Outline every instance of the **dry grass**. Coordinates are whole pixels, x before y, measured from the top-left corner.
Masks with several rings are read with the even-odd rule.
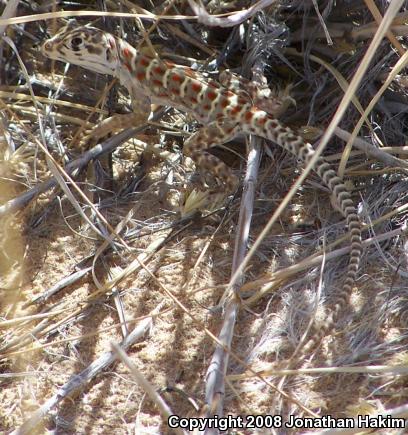
[[[166,418],[171,412],[181,416],[269,414],[276,415],[354,417],[360,414],[391,414],[405,417],[408,338],[406,334],[407,260],[405,236],[407,207],[406,155],[408,79],[404,74],[408,9],[392,1],[390,7],[398,7],[384,28],[385,3],[368,1],[277,2],[257,14],[251,9],[241,16],[253,15],[242,27],[210,27],[213,18],[201,17],[207,24],[180,18],[192,14],[186,2],[140,2],[155,20],[110,17],[95,24],[117,34],[123,31],[128,41],[136,46],[144,34],[144,43],[173,61],[214,74],[227,67],[249,77],[262,71],[278,96],[289,90],[295,104],[286,104],[280,119],[312,141],[322,138],[319,148],[347,180],[364,225],[365,251],[355,292],[337,328],[302,366],[285,372],[285,365],[312,322],[311,333],[324,319],[347,268],[347,245],[342,217],[333,209],[327,190],[313,172],[303,181],[298,163],[274,145],[251,140],[247,145],[238,141],[213,151],[243,176],[248,161],[245,189],[218,209],[184,216],[182,206],[195,181],[195,168],[181,153],[183,138],[198,127],[190,117],[174,110],[156,112],[153,122],[99,141],[102,146],[84,140],[89,129],[110,113],[129,109],[126,92],[108,79],[72,66],[64,77],[65,65],[44,60],[32,41],[41,42],[65,9],[62,3],[49,16],[24,17],[50,11],[18,8],[19,19],[0,22],[0,26],[26,22],[25,29],[9,26],[0,59],[0,380],[0,433],[42,433],[56,428],[57,433],[167,433]],[[231,5],[211,1],[207,9],[212,14],[237,11],[250,5],[242,0]],[[92,6],[75,11],[83,23],[92,21],[96,15]],[[130,2],[123,2],[123,13],[147,13]],[[121,11],[110,1],[107,15]],[[231,298],[231,287],[240,293],[240,299]],[[110,342],[120,343],[127,356]],[[230,26],[231,18],[216,23]],[[386,36],[375,44],[381,30]],[[287,433],[283,428],[269,433]],[[245,247],[253,247],[249,258]]]

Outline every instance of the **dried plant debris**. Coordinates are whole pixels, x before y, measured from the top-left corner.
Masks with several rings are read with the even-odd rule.
[[[356,432],[372,429],[385,434],[397,433],[408,412],[404,395],[408,347],[406,332],[408,257],[406,244],[408,99],[406,67],[408,6],[406,2],[338,1],[147,1],[135,2],[89,2],[11,2],[0,8],[0,247],[0,433],[105,433],[172,433],[212,422],[248,425],[241,433],[297,433],[353,425]],[[122,38],[147,56],[162,58],[208,83],[220,80],[245,100],[251,100],[317,147],[339,109],[344,113],[322,154],[346,183],[363,225],[364,252],[351,296],[335,320],[335,327],[301,360],[301,345],[322,328],[338,300],[347,268],[349,243],[342,215],[336,209],[325,183],[315,173],[309,173],[296,192],[291,188],[303,173],[302,164],[271,142],[244,136],[211,149],[210,153],[223,161],[240,181],[240,189],[229,195],[213,194],[218,181],[198,171],[192,159],[183,155],[183,144],[200,128],[200,121],[178,107],[160,107],[129,99],[129,90],[111,77],[43,57],[40,46],[75,17],[78,26],[89,24]],[[363,78],[347,102],[343,99],[359,68],[366,68]],[[365,56],[380,30],[386,33],[369,59]],[[289,192],[294,197],[277,217],[277,212]]]

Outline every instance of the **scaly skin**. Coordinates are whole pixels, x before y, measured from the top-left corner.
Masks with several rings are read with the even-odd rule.
[[[205,79],[189,68],[176,66],[168,62],[142,54],[126,42],[94,27],[80,27],[71,23],[42,45],[42,52],[49,58],[79,65],[89,70],[117,77],[128,90],[132,98],[135,110],[150,111],[150,103],[171,106],[192,114],[203,126],[185,142],[184,153],[192,158],[199,167],[214,175],[225,187],[228,192],[236,189],[237,181],[230,168],[205,150],[233,139],[239,133],[254,134],[274,142],[307,164],[315,153],[311,145],[289,128],[284,126],[271,115],[253,104],[245,92],[235,92],[222,86],[217,81]],[[362,250],[360,222],[350,195],[342,181],[324,158],[319,157],[313,168],[333,194],[338,207],[346,219],[351,238],[351,250],[347,274],[341,291],[337,293],[334,308],[316,334],[310,338],[302,350],[303,357],[311,350],[334,328],[340,313],[348,304],[357,273]]]

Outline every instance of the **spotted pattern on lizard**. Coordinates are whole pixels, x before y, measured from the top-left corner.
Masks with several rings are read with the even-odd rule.
[[[279,145],[300,160],[307,164],[315,153],[313,147],[291,129],[283,125],[269,113],[254,105],[245,92],[236,92],[223,86],[216,81],[204,78],[188,68],[176,66],[171,63],[141,53],[125,41],[96,28],[69,23],[64,29],[43,44],[42,51],[48,58],[72,63],[93,71],[117,77],[128,90],[137,109],[150,112],[150,103],[171,106],[193,115],[203,126],[186,140],[184,147],[184,153],[192,158],[197,165],[216,177],[228,191],[233,191],[237,185],[237,179],[229,167],[207,151],[211,147],[227,142],[240,133],[253,134],[269,140]],[[303,356],[319,343],[321,339],[335,327],[340,313],[348,304],[356,277],[362,251],[360,222],[350,195],[342,181],[324,158],[320,156],[312,168],[331,191],[338,207],[346,219],[351,241],[351,248],[349,264],[343,287],[335,296],[335,304],[326,321],[314,336],[309,339],[302,351]]]

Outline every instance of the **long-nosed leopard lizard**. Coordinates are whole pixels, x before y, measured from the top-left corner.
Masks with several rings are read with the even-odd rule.
[[[312,146],[288,127],[284,126],[270,114],[256,106],[244,92],[238,92],[225,87],[213,80],[205,80],[189,68],[176,66],[171,63],[143,54],[123,40],[96,28],[69,23],[65,28],[43,44],[42,51],[49,58],[78,65],[92,71],[117,77],[128,90],[138,111],[149,113],[151,103],[171,106],[191,114],[204,125],[186,140],[184,146],[184,154],[190,156],[198,166],[214,176],[230,191],[236,189],[237,179],[230,169],[216,157],[205,151],[209,148],[227,142],[240,133],[254,134],[276,143],[299,159],[306,163],[311,159],[315,152]],[[341,291],[336,294],[335,306],[315,335],[311,337],[302,350],[303,357],[329,332],[335,327],[340,312],[347,306],[356,277],[362,250],[360,222],[350,195],[342,181],[324,158],[319,157],[313,168],[331,191],[338,207],[346,219],[351,238],[351,250],[347,274]]]

